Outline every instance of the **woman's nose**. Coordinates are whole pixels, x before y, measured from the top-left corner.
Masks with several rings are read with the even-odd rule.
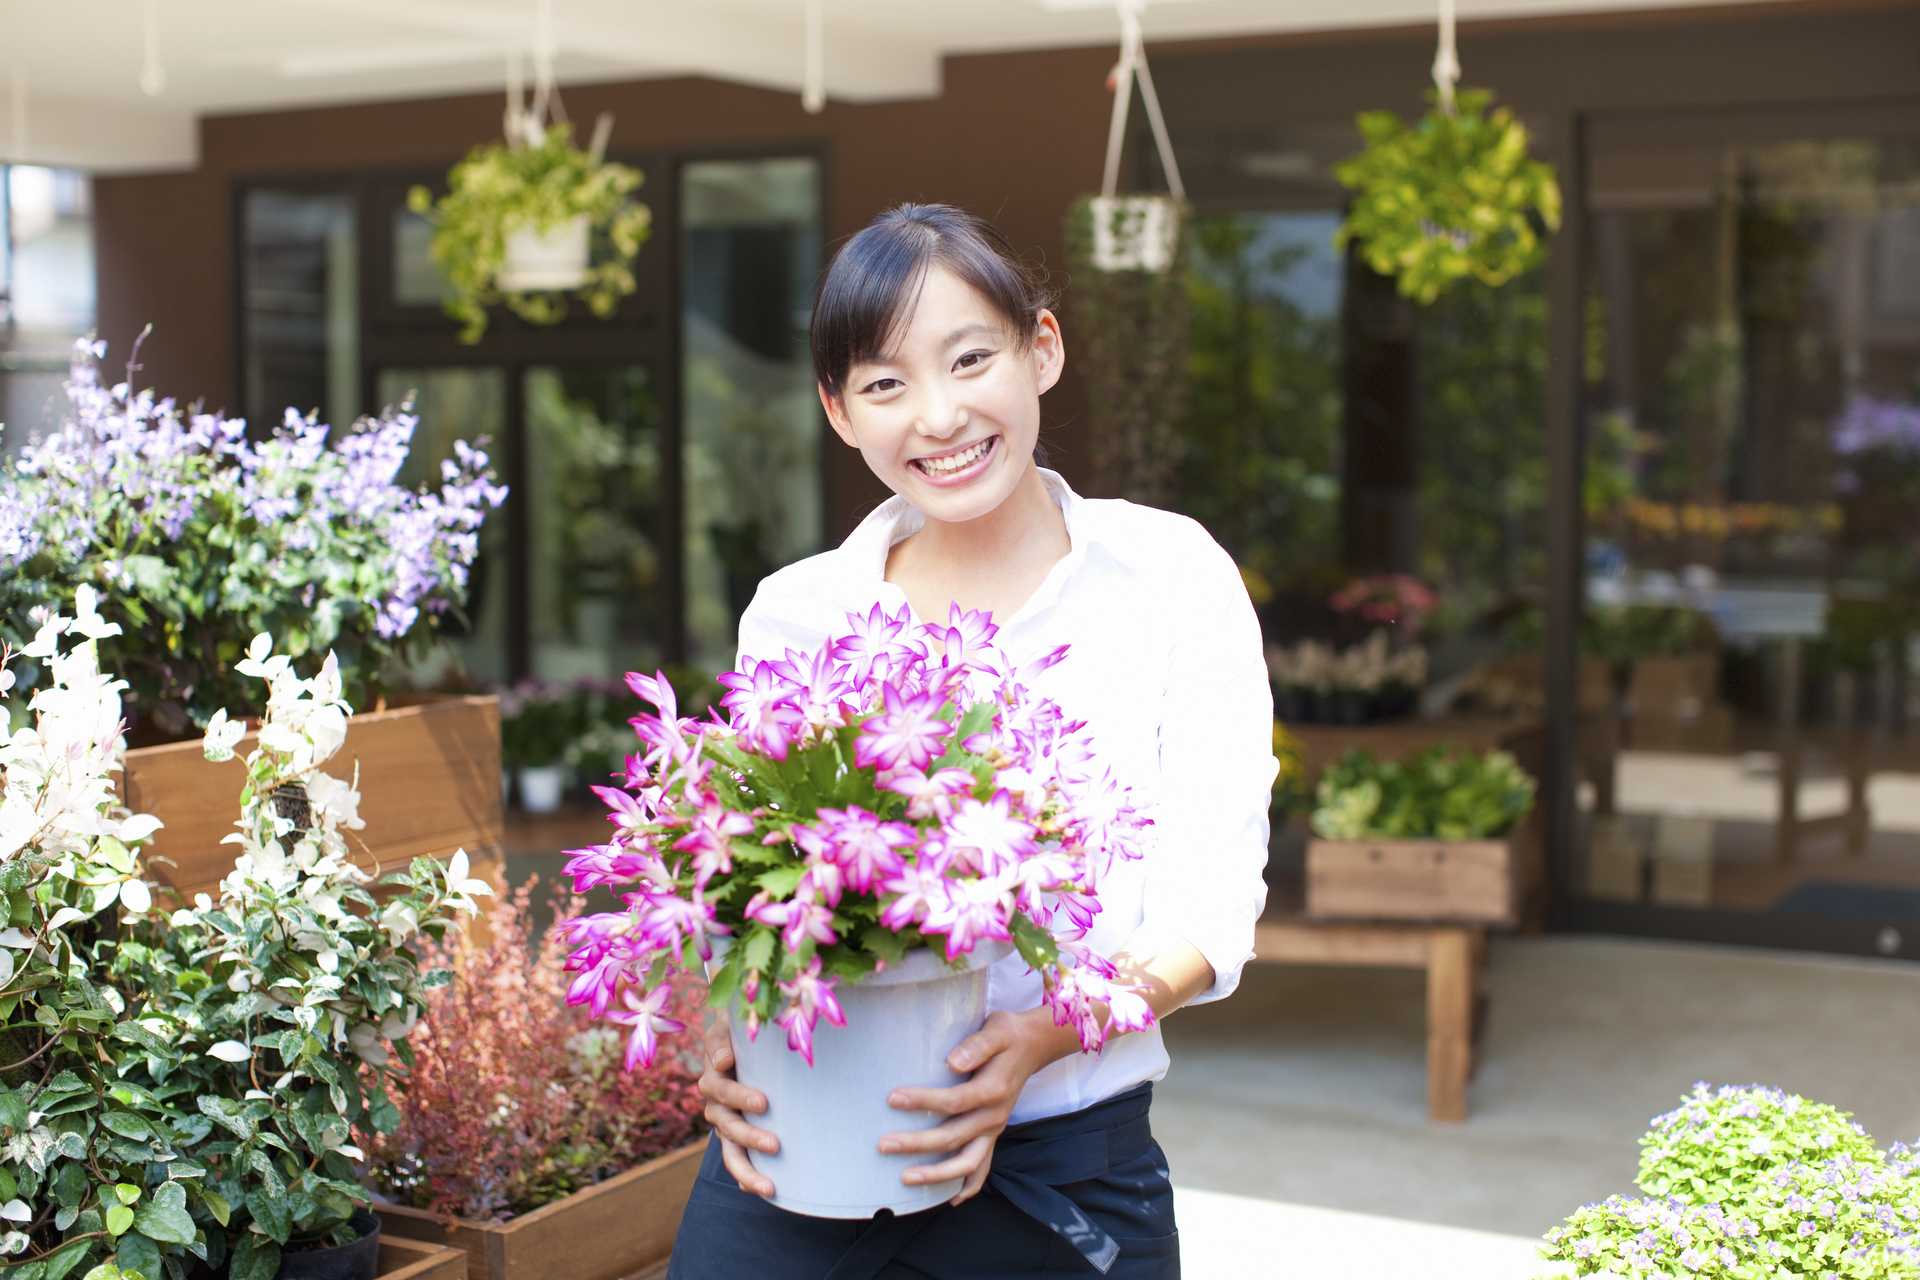
[[[968,419],[966,411],[955,398],[932,393],[923,400],[915,420],[915,428],[918,434],[937,439],[945,439],[966,426]]]

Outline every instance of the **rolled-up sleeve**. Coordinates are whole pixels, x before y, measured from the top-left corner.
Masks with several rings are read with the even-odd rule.
[[[1265,905],[1271,788],[1279,765],[1272,752],[1272,702],[1258,620],[1235,562],[1196,524],[1193,542],[1180,558],[1170,619],[1172,635],[1159,738],[1161,781],[1155,845],[1148,864],[1142,931],[1129,948],[1172,936],[1193,945],[1212,966],[1215,981],[1193,1003],[1222,999],[1233,992],[1252,953],[1255,925]]]

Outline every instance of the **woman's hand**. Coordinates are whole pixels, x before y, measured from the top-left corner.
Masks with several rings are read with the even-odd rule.
[[[954,1153],[946,1160],[905,1170],[901,1178],[908,1186],[964,1178],[962,1189],[949,1203],[958,1205],[980,1192],[991,1169],[993,1150],[1026,1083],[1035,1072],[1077,1047],[1068,1031],[1064,1039],[1045,1008],[1017,1014],[1001,1010],[990,1015],[982,1029],[961,1042],[948,1057],[948,1066],[957,1073],[973,1073],[966,1083],[949,1088],[899,1088],[889,1096],[889,1105],[902,1111],[931,1111],[950,1118],[933,1128],[887,1134],[879,1143],[881,1153]]]
[[[708,1066],[697,1082],[700,1092],[707,1101],[704,1116],[720,1137],[724,1166],[746,1192],[768,1198],[775,1194],[772,1182],[752,1166],[746,1152],[750,1149],[772,1154],[779,1150],[779,1140],[770,1132],[746,1122],[743,1113],[764,1114],[769,1107],[764,1094],[739,1083],[734,1076],[735,1062],[728,1021],[723,1017],[710,1019],[705,1036]]]

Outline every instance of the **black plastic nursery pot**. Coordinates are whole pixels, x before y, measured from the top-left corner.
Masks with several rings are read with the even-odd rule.
[[[359,1235],[345,1245],[303,1248],[293,1245],[283,1251],[276,1280],[375,1280],[379,1255],[380,1219],[370,1210],[364,1207],[355,1209],[349,1224]]]

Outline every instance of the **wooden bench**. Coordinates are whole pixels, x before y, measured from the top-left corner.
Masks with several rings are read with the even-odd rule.
[[[1256,926],[1253,963],[1421,969],[1427,973],[1428,1117],[1437,1122],[1462,1123],[1467,1117],[1466,1088],[1476,1066],[1477,1041],[1487,1007],[1482,985],[1486,944],[1486,929],[1464,925],[1324,922],[1293,915],[1268,916]]]

